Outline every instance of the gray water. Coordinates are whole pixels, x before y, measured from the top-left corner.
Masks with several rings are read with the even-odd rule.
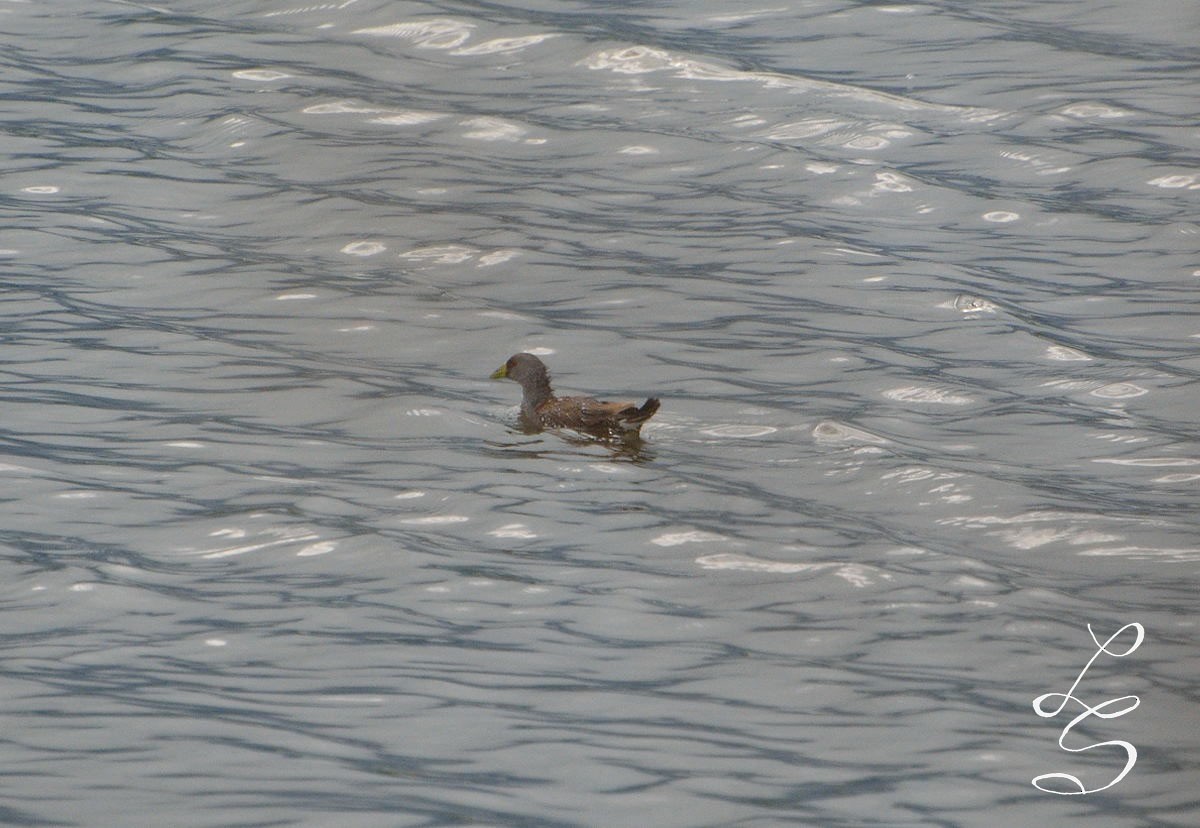
[[[1200,447],[1197,443],[1200,15],[1194,2],[547,2],[57,2],[0,5],[3,125],[0,548],[4,588],[0,821],[13,825],[648,826],[1188,826],[1200,823],[1196,577],[1200,568]],[[518,386],[486,377],[516,350],[543,354],[561,390],[664,401],[637,448],[516,429]],[[1081,707],[1134,694],[1141,706],[1063,737],[1068,748],[1120,739],[1139,752],[1129,775],[1099,793],[1057,797],[1030,784],[1040,773],[1074,773],[1090,790],[1110,785],[1127,761],[1120,744],[1067,753],[1056,741]],[[1100,654],[1059,716],[1036,716],[1034,698],[1068,691],[1101,642],[1135,622],[1146,640],[1122,659]],[[1130,649],[1134,627],[1108,649]]]

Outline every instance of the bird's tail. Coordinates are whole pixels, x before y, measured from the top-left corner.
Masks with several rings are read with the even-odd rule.
[[[622,425],[631,430],[640,429],[641,425],[653,416],[658,410],[661,404],[658,398],[649,398],[641,407],[629,406],[620,413],[620,418]]]

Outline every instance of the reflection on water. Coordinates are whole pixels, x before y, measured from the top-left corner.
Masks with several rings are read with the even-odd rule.
[[[648,463],[654,460],[657,454],[645,440],[637,436],[625,437],[600,437],[575,433],[566,429],[552,429],[543,432],[535,431],[516,432],[531,435],[544,433],[545,437],[507,442],[487,440],[484,445],[497,456],[517,456],[531,459],[577,457],[582,462],[589,462],[599,459],[610,459],[616,462]],[[553,444],[555,440],[560,441],[558,445]],[[575,451],[565,447],[574,447]]]
[[[129,824],[131,812],[182,823],[484,824],[1147,824],[1196,822],[1188,687],[1196,684],[1190,577],[1197,559],[1194,326],[1188,313],[1197,275],[1191,5],[1164,2],[1140,17],[1094,4],[1014,4],[1003,10],[879,4],[736,7],[686,3],[606,9],[569,3],[498,7],[352,1],[303,5],[9,5],[4,228],[4,415],[0,429],[9,758],[24,773],[3,811],[12,824]],[[1101,803],[1045,796],[1028,781],[1052,770],[1112,779],[1106,757],[1064,753],[1030,701],[1074,677],[1090,624],[1109,632],[1137,621],[1148,645],[1114,672],[1089,674],[1098,698],[1140,693],[1146,702],[1104,735],[1139,745],[1140,763]],[[481,376],[513,348],[560,356],[583,388],[603,377],[662,396],[663,409],[633,442],[516,429],[508,395]]]

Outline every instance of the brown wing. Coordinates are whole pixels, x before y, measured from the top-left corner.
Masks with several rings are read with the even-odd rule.
[[[626,401],[614,402],[603,401],[588,397],[562,397],[549,400],[536,410],[545,428],[565,427],[594,431],[635,431],[659,409],[659,400],[651,398],[640,407],[635,403]]]

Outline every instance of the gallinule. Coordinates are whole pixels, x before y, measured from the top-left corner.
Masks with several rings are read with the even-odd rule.
[[[557,397],[553,393],[547,368],[539,358],[529,353],[517,353],[491,375],[492,380],[506,378],[518,382],[523,390],[520,416],[522,425],[529,429],[568,428],[605,436],[638,436],[641,426],[661,407],[658,398],[649,398],[640,407],[634,402],[607,402],[584,396]]]

